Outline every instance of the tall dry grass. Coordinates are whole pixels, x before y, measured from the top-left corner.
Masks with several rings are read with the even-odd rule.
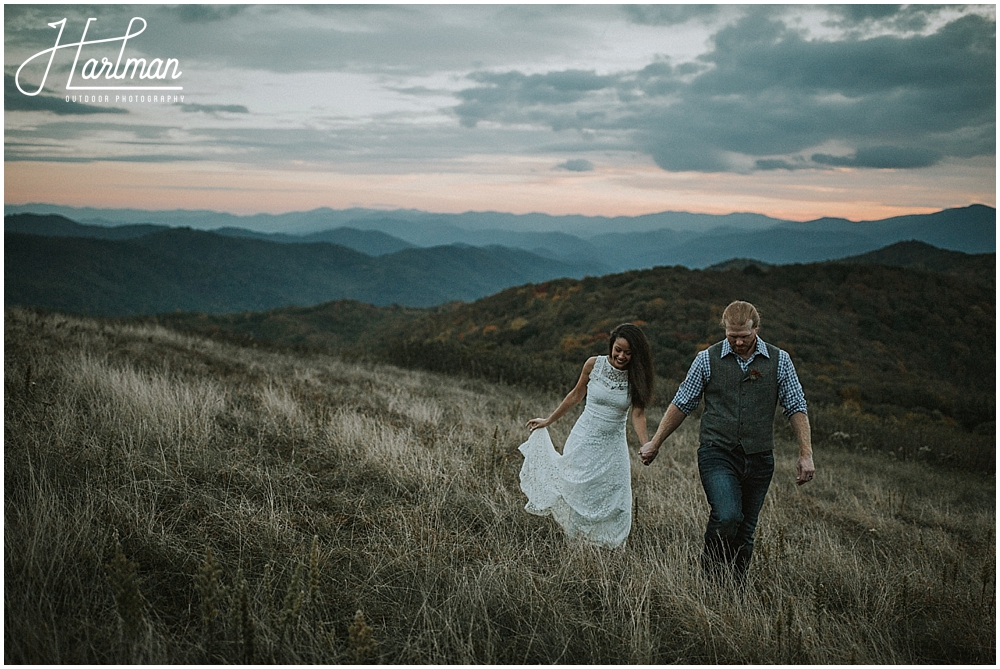
[[[740,594],[705,581],[696,566],[707,509],[696,472],[697,422],[687,421],[651,467],[633,466],[636,517],[626,547],[609,551],[569,542],[551,521],[525,514],[517,480],[525,420],[551,410],[559,396],[319,356],[260,351],[180,335],[158,327],[133,327],[8,308],[5,312],[5,661],[13,663],[668,663],[978,663],[995,661],[995,482],[992,476],[946,471],[816,442],[818,480],[802,489],[794,486],[794,445],[782,430],[775,479],[763,510],[749,588]],[[565,438],[573,419],[567,416],[553,428],[557,441]]]

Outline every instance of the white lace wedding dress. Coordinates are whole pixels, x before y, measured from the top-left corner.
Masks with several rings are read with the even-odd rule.
[[[551,515],[564,529],[569,537],[579,537],[601,546],[614,547],[623,544],[630,531],[632,516],[632,501],[629,454],[627,448],[626,427],[629,410],[627,371],[615,369],[604,355],[598,357],[588,383],[585,408],[566,441],[562,456],[555,449],[546,428],[537,428],[519,448],[525,459],[520,473],[521,488],[528,498],[525,510],[536,515]]]

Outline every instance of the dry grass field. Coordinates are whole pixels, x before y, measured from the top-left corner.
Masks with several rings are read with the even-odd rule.
[[[517,482],[525,420],[552,410],[561,396],[320,355],[251,348],[186,336],[155,326],[129,326],[7,308],[4,321],[5,663],[822,663],[995,663],[995,476],[847,450],[830,440],[816,439],[817,480],[802,489],[794,485],[794,446],[787,428],[779,431],[777,472],[762,515],[749,588],[740,595],[705,581],[696,566],[707,509],[696,472],[697,421],[688,420],[648,469],[633,455],[636,520],[626,547],[610,551],[570,543],[550,520],[526,515]],[[552,431],[562,440],[573,423],[567,416]]]

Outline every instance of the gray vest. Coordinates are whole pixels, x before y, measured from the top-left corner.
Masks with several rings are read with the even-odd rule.
[[[769,356],[756,355],[745,374],[742,370],[733,353],[721,359],[722,341],[709,347],[710,378],[704,389],[705,407],[701,421],[700,440],[702,444],[714,444],[732,450],[741,445],[746,455],[773,450],[773,424],[778,395],[777,373],[779,349],[766,343]]]

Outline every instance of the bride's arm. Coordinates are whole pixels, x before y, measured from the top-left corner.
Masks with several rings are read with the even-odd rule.
[[[547,418],[535,418],[528,421],[527,425],[532,431],[539,428],[549,426],[557,420],[577,404],[585,398],[590,375],[597,360],[597,355],[588,359],[584,365],[577,383],[560,404]]]
[[[638,438],[640,445],[643,445],[649,441],[648,436],[648,432],[646,418],[644,409],[633,407],[631,414],[633,427]]]

